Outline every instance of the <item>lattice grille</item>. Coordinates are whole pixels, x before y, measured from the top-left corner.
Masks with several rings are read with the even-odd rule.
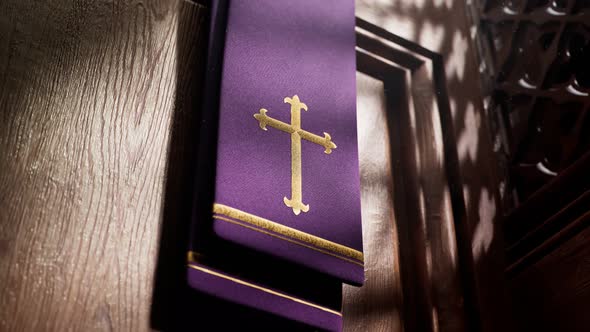
[[[511,185],[516,189],[518,200],[522,201],[590,149],[590,0],[584,0],[490,0],[475,4],[479,33],[479,46],[492,87],[491,91],[492,101],[490,109],[500,112],[505,131],[507,160]]]

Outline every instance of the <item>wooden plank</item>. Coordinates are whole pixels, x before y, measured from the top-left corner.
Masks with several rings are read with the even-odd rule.
[[[363,218],[363,240],[366,280],[362,288],[347,285],[343,286],[343,309],[344,331],[404,331],[402,316],[403,311],[402,288],[400,270],[400,252],[393,202],[393,179],[391,169],[390,138],[387,126],[388,109],[383,82],[363,73],[357,72],[357,114],[359,133],[359,157],[361,173],[361,198]]]
[[[536,229],[542,229],[551,218],[556,215],[569,204],[573,202],[587,191],[590,186],[590,179],[587,170],[590,165],[590,153],[587,153],[569,167],[564,170],[556,177],[532,195],[524,202],[516,208],[503,220],[506,245],[509,251],[511,246],[522,245],[518,242],[526,241],[526,237],[531,235]],[[542,237],[545,238],[550,237],[552,232]]]
[[[134,330],[148,330],[154,269],[164,202],[170,135],[173,122],[187,117],[190,107],[188,98],[194,74],[188,67],[204,45],[201,30],[205,22],[202,7],[183,1],[37,1],[7,0],[0,3],[0,192],[0,330]],[[183,153],[181,148],[172,152]]]
[[[510,281],[510,286],[515,316],[521,325],[520,330],[541,331],[587,331],[590,323],[590,317],[588,311],[590,300],[590,248],[588,244],[590,240],[590,218],[584,215],[582,222],[586,225],[585,229],[555,250],[527,268]]]

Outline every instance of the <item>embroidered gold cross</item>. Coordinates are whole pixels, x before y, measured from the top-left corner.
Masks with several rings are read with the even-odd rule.
[[[326,154],[330,154],[337,146],[332,142],[331,137],[328,133],[324,132],[324,138],[301,129],[301,109],[308,111],[307,105],[301,102],[298,96],[294,95],[292,98],[288,97],[284,97],[284,102],[291,105],[291,125],[265,115],[269,110],[262,108],[254,116],[258,121],[260,126],[263,130],[267,130],[266,126],[268,125],[291,135],[291,200],[284,196],[283,200],[286,206],[292,208],[295,215],[299,215],[301,211],[305,212],[309,212],[309,205],[302,202],[302,177],[301,154],[301,138],[324,147]]]

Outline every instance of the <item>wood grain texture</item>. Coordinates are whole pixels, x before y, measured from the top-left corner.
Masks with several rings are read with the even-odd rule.
[[[185,238],[189,212],[193,159],[186,157],[196,145],[195,96],[201,74],[192,70],[198,66],[204,45],[202,28],[206,22],[203,8],[180,0],[152,1],[76,1],[55,0],[42,2],[7,0],[0,3],[0,303],[0,330],[149,330],[151,313],[176,310],[167,304],[175,302],[184,291],[182,282]],[[436,225],[447,216],[431,214],[450,204],[445,196],[426,202],[429,234],[416,233],[403,249],[392,205],[391,159],[397,160],[385,145],[375,145],[388,136],[384,131],[372,131],[371,124],[365,122],[367,155],[363,156],[363,191],[368,277],[366,288],[345,288],[345,327],[350,330],[403,330],[402,316],[412,315],[430,330],[462,330],[463,307],[459,291],[452,240],[453,231],[447,224]],[[406,269],[406,288],[420,288],[424,299],[442,299],[429,303],[419,299],[402,309],[402,295],[401,254],[404,248],[408,258],[420,257],[420,278],[416,278],[414,269]],[[381,94],[383,86],[368,79],[358,84],[362,92]],[[207,298],[207,305],[223,311],[227,304]],[[155,270],[171,272],[153,280]],[[379,113],[385,105],[368,105]],[[366,120],[380,122],[384,118],[377,116]],[[423,227],[417,222],[411,230]],[[426,270],[424,261],[434,268]],[[419,140],[427,143],[431,136]]]
[[[361,187],[363,191],[364,226],[367,269],[367,282],[359,292],[346,292],[345,303],[358,320],[349,319],[344,322],[367,326],[376,330],[435,331],[479,330],[477,316],[474,312],[473,288],[469,283],[472,273],[468,265],[470,248],[458,243],[465,240],[454,227],[464,227],[462,200],[457,198],[458,179],[453,171],[453,151],[457,144],[449,129],[449,114],[440,56],[423,48],[418,44],[405,40],[361,19],[357,19],[357,70],[377,80],[377,84],[365,79],[359,80],[359,117],[360,138],[373,144],[365,153],[361,143]],[[382,112],[380,119],[363,128],[363,123],[375,112]],[[379,311],[384,313],[379,319],[373,319],[372,314]],[[367,96],[380,102],[367,103]]]
[[[456,140],[457,160],[461,189],[465,203],[464,230],[457,228],[455,232],[465,234],[461,245],[469,247],[469,258],[473,267],[475,292],[477,303],[473,305],[465,305],[465,309],[477,311],[480,318],[483,331],[506,331],[505,292],[503,257],[504,253],[501,222],[502,198],[504,184],[500,183],[501,173],[494,148],[495,138],[490,128],[491,123],[483,105],[483,93],[479,84],[480,75],[470,32],[473,28],[468,19],[468,1],[413,1],[395,0],[389,1],[367,0],[356,0],[356,15],[360,18],[439,54],[444,62],[444,80],[449,100],[452,126],[443,127],[443,132],[452,132]],[[465,252],[459,248],[457,252]]]
[[[588,171],[590,154],[586,154],[516,208],[505,221],[506,238],[511,241],[507,247],[507,256],[509,264],[506,269],[506,275],[510,288],[515,319],[521,330],[587,331],[590,320],[588,314],[590,299],[590,195]]]
[[[514,312],[518,319],[520,330],[539,331],[587,331],[590,323],[590,317],[588,311],[590,300],[590,248],[588,244],[590,240],[590,215],[586,214],[578,220],[587,227],[549,254],[539,260],[509,282],[513,303]]]
[[[204,43],[194,39],[205,22],[202,7],[181,1],[67,1],[63,0],[43,1],[7,0],[0,2],[0,305],[0,330],[54,331],[75,330],[148,330],[153,279],[162,213],[171,127],[176,113],[182,112],[187,78],[192,72],[183,66]]]
[[[386,99],[383,82],[362,73],[357,73],[357,115],[359,135],[359,157],[361,173],[361,198],[363,218],[363,243],[365,259],[365,283],[362,288],[344,285],[343,290],[343,309],[344,331],[403,331],[402,315],[403,309],[402,291],[400,269],[399,245],[393,203],[393,184],[390,149],[390,139],[387,126],[387,112]]]

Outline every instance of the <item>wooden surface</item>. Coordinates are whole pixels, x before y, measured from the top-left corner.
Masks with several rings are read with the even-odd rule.
[[[506,271],[515,319],[521,330],[587,331],[590,320],[588,315],[590,300],[590,180],[588,173],[590,162],[590,154],[587,154],[562,172],[515,209],[505,221],[507,245],[507,266]]]
[[[126,330],[131,331],[167,328],[166,320],[179,314],[172,312],[180,299],[174,292],[187,292],[181,285],[184,272],[184,244],[190,211],[191,169],[195,161],[189,158],[196,144],[196,124],[201,77],[206,9],[183,1],[124,2],[57,1],[38,4],[28,1],[9,0],[0,4],[0,55],[0,104],[1,108],[0,135],[0,324],[0,331]],[[372,121],[382,121],[384,109],[376,106],[368,115],[363,156],[365,217],[371,223],[364,234],[372,257],[367,288],[346,287],[345,294],[346,330],[361,331],[367,325],[401,331],[401,296],[391,194],[391,176],[386,156],[371,150],[387,137],[386,129],[371,131]],[[381,94],[370,82],[360,81],[361,90]],[[212,307],[223,309],[224,304],[205,298]]]
[[[367,282],[358,293],[366,296],[344,304],[360,319],[354,323],[363,323],[371,330],[392,330],[397,323],[406,331],[468,331],[480,329],[475,309],[474,289],[469,280],[473,275],[469,266],[470,248],[465,246],[464,227],[464,204],[457,194],[460,190],[453,153],[456,143],[451,131],[447,130],[450,115],[440,56],[357,17],[357,70],[371,77],[358,80],[358,113],[360,133],[361,185],[363,192],[364,225],[367,272]],[[364,122],[372,120],[371,129],[363,131]],[[377,311],[384,312],[383,317],[374,319],[372,315]],[[373,145],[366,151],[363,142],[368,142]],[[387,273],[388,266],[394,274],[392,279]]]
[[[156,322],[169,311],[181,286],[176,277],[184,274],[184,244],[190,212],[191,172],[195,161],[190,158],[196,143],[196,122],[202,71],[206,9],[182,0],[124,1],[57,0],[41,2],[26,0],[5,0],[0,3],[0,303],[0,330],[79,330],[146,330],[161,327]],[[391,155],[387,156],[388,147],[375,142],[387,139],[386,127],[375,131],[370,123],[383,121],[383,85],[366,77],[359,79],[359,90],[375,113],[367,113],[361,150],[364,212],[368,286],[362,289],[344,288],[345,329],[363,331],[368,325],[376,330],[403,330],[403,314],[427,311],[427,317],[413,317],[432,330],[462,330],[462,303],[453,247],[454,231],[451,223],[434,225],[447,216],[429,218],[428,234],[416,234],[411,243],[425,248],[414,257],[428,252],[433,270],[421,268],[429,283],[422,290],[424,297],[438,299],[430,306],[403,308],[400,280],[400,241],[392,203]],[[446,195],[427,207],[427,215],[449,203]],[[422,284],[414,283],[411,269],[406,274],[407,288],[421,288]],[[405,253],[416,251],[408,246]]]
[[[478,311],[483,331],[507,331],[504,288],[503,261],[504,249],[502,235],[501,218],[503,190],[505,184],[500,183],[498,162],[496,158],[495,143],[498,139],[490,129],[490,118],[484,107],[484,95],[480,85],[480,66],[475,55],[477,51],[471,41],[471,31],[477,28],[469,20],[468,3],[478,3],[471,1],[422,1],[400,0],[383,1],[375,0],[356,0],[356,13],[358,17],[441,55],[444,63],[445,81],[452,119],[452,128],[443,128],[444,133],[452,131],[456,139],[456,146],[462,193],[465,201],[465,219],[466,225],[464,243],[469,249],[475,277],[475,289],[477,304],[468,306],[470,310]],[[449,311],[443,310],[437,313],[442,314]],[[457,235],[462,231],[457,228]],[[443,285],[439,290],[444,291]]]
[[[170,151],[169,143],[176,127],[186,128],[182,120],[190,119],[189,110],[195,57],[204,44],[201,35],[205,12],[202,8],[184,1],[124,1],[64,0],[42,1],[5,0],[0,2],[0,309],[0,330],[46,331],[148,330],[154,274],[161,223],[166,221],[164,206],[173,211],[174,202],[165,202],[165,189],[175,185],[166,182],[169,153],[182,154],[182,143]]]
[[[362,288],[343,285],[343,307],[344,331],[402,331],[404,322],[402,317],[403,309],[402,290],[400,270],[399,244],[393,203],[392,159],[390,153],[390,138],[387,126],[387,106],[383,82],[362,73],[357,73],[357,100],[359,139],[359,158],[361,170],[361,198],[363,218],[363,242],[365,261],[366,281]]]
[[[590,300],[590,244],[590,214],[586,213],[579,221],[585,225],[585,229],[550,253],[536,262],[512,280],[510,287],[513,302],[512,306],[519,325],[520,330],[543,331],[587,331],[590,323],[590,317],[588,311]]]

